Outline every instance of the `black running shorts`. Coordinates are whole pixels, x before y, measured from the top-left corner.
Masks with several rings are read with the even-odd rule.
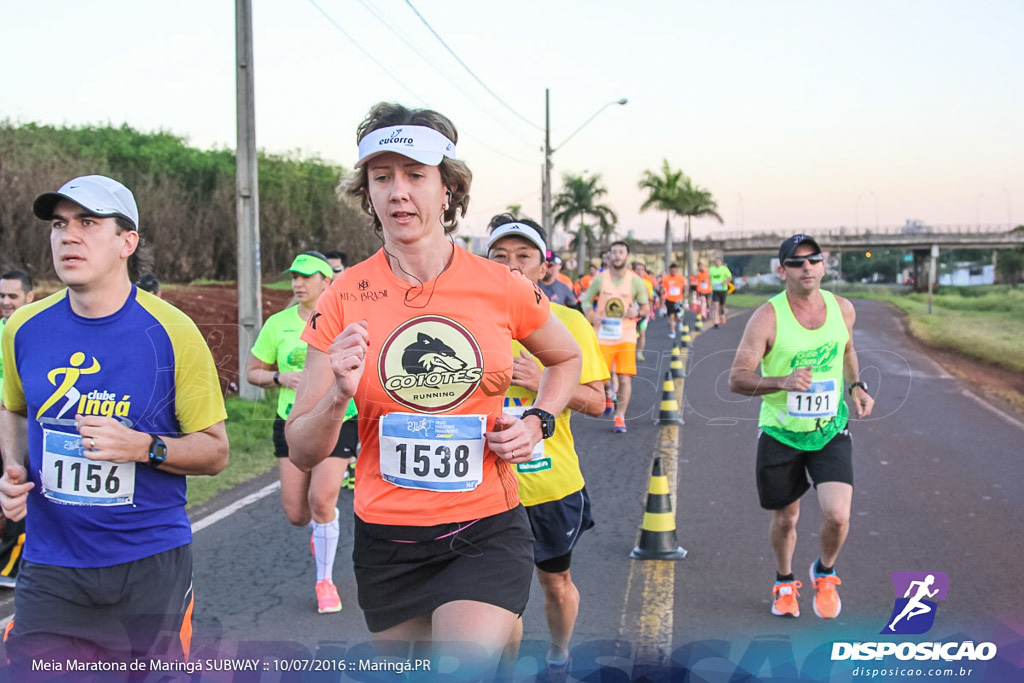
[[[339,435],[339,439],[329,457],[353,458],[357,455],[358,437],[358,426],[356,417],[343,422]],[[285,436],[285,428],[286,420],[277,415],[273,424],[273,435],[274,453],[277,458],[288,458],[288,448]]]
[[[192,631],[192,546],[187,544],[153,556],[110,567],[92,568],[61,567],[23,561],[15,594],[15,619],[6,641],[7,656],[11,661],[11,681],[34,680],[32,661],[127,663],[142,660],[184,661],[188,654]]]
[[[758,441],[756,472],[757,484],[761,507],[770,510],[781,509],[799,499],[810,487],[808,475],[815,486],[825,482],[839,482],[853,485],[852,450],[852,439],[848,429],[844,429],[831,439],[820,451],[803,451],[784,444],[762,432]]]

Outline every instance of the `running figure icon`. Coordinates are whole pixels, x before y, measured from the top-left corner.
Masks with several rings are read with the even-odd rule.
[[[913,617],[932,612],[934,607],[921,601],[924,597],[933,598],[939,591],[938,587],[930,591],[929,589],[935,582],[935,574],[928,574],[924,581],[912,581],[903,597],[909,599],[901,612],[889,625],[888,629],[895,632],[895,625],[904,618],[908,621]],[[916,593],[911,597],[912,592]]]

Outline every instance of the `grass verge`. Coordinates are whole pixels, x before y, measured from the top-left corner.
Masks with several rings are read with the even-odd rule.
[[[1024,290],[994,286],[976,291],[963,291],[977,288],[945,288],[942,294],[933,296],[932,313],[928,313],[927,294],[918,293],[898,296],[887,293],[851,293],[847,296],[879,299],[895,305],[907,314],[911,333],[921,341],[936,348],[954,351],[965,357],[1014,372],[1024,372]]]
[[[276,467],[276,459],[273,454],[272,436],[272,425],[276,413],[277,391],[267,391],[265,398],[258,402],[250,402],[234,396],[226,400],[227,417],[226,426],[230,447],[229,465],[217,476],[188,476],[188,507],[202,504],[218,493],[261,475]]]

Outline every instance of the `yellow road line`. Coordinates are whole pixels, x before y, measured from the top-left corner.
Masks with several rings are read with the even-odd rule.
[[[673,630],[675,561],[665,560],[634,560],[631,564],[627,582],[619,630],[621,638],[636,645],[638,659],[650,663],[665,661],[671,651]],[[676,508],[676,495],[673,484],[677,481],[677,456],[680,432],[679,425],[663,425],[659,430],[658,445],[654,456],[660,456],[666,478],[670,485],[670,499],[673,515]],[[639,585],[640,592],[638,596],[633,596],[633,584]],[[637,613],[641,616],[635,621],[628,616]]]

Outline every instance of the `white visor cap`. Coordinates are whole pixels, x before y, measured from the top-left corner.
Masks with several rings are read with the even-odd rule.
[[[455,144],[440,132],[425,126],[403,125],[382,128],[371,131],[361,139],[358,146],[359,158],[354,167],[359,168],[372,158],[384,152],[394,152],[426,165],[438,166],[445,157],[456,159]]]
[[[545,242],[537,231],[532,227],[522,223],[515,222],[502,225],[494,230],[489,237],[487,245],[489,251],[496,242],[506,237],[517,237],[528,241],[535,245],[541,252],[543,259],[547,251]]]

